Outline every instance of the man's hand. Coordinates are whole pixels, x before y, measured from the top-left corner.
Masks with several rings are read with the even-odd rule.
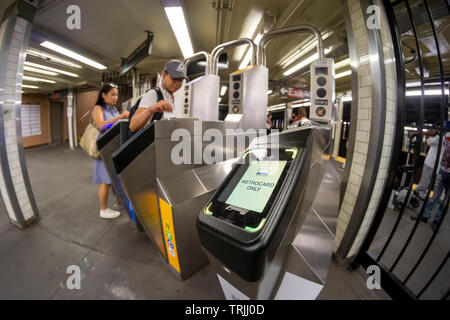
[[[149,107],[149,108],[152,113],[159,112],[172,112],[173,110],[172,106],[171,105],[168,101],[165,100],[161,100],[154,105]]]
[[[121,119],[128,119],[129,117],[129,111],[123,111],[120,115]]]

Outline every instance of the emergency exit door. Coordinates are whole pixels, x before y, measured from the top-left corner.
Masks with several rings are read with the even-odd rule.
[[[50,119],[51,139],[50,144],[54,145],[64,143],[64,106],[62,102],[51,102],[50,107]]]

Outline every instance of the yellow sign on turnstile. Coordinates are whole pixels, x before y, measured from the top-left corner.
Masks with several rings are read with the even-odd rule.
[[[180,269],[177,250],[175,237],[175,233],[173,225],[172,207],[165,201],[159,197],[160,210],[164,236],[168,259],[171,266],[176,269],[178,273],[180,273]]]

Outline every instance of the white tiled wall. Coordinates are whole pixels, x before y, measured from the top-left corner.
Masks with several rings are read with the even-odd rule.
[[[394,131],[395,123],[396,95],[396,72],[395,67],[392,41],[388,22],[386,16],[382,14],[380,23],[384,57],[384,62],[386,73],[386,108],[385,131],[383,145],[379,167],[375,185],[369,205],[360,229],[349,253],[348,257],[354,256],[358,251],[370,227],[377,209],[385,182],[385,178],[388,170]],[[382,7],[381,1],[375,0],[374,4]]]
[[[358,60],[358,112],[355,147],[349,178],[338,220],[336,238],[334,248],[335,252],[339,246],[352,215],[362,213],[354,211],[354,205],[360,189],[367,158],[371,126],[372,102],[372,87],[368,37],[365,23],[359,0],[348,0],[348,4],[351,18]],[[393,135],[395,116],[395,97],[396,87],[395,68],[389,27],[386,17],[382,16],[381,25],[382,40],[384,47],[387,90],[387,104],[385,130],[383,145],[379,168],[373,192],[360,229],[347,257],[353,256],[359,249],[373,219],[382,192],[389,163]],[[381,1],[375,1],[376,5],[382,6]]]
[[[15,20],[14,29],[10,43],[9,51],[5,55],[1,57],[0,63],[6,64],[6,74],[0,76],[4,77],[3,106],[3,121],[7,155],[10,173],[12,178],[16,195],[23,215],[26,221],[33,217],[34,213],[31,207],[29,196],[26,189],[22,171],[27,169],[22,167],[19,159],[19,151],[17,142],[21,137],[16,134],[18,128],[16,128],[16,111],[21,105],[21,91],[23,71],[23,65],[18,65],[21,58],[20,54],[23,50],[25,34],[28,22],[20,17],[11,17],[3,23],[2,27],[4,29],[10,18]],[[12,220],[17,222],[16,214],[13,211],[3,178],[1,174],[0,189],[9,216]],[[5,41],[4,36],[0,41]],[[5,33],[10,32],[6,29]]]

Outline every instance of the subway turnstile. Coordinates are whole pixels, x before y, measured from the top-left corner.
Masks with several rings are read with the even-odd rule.
[[[329,128],[312,126],[293,129],[276,135],[271,135],[268,142],[256,139],[198,215],[197,226],[200,240],[209,260],[218,276],[222,288],[227,299],[286,299],[286,292],[290,292],[289,298],[295,298],[295,292],[309,291],[309,298],[315,298],[324,285],[331,257],[334,237],[330,232],[313,234],[311,244],[305,236],[312,230],[324,230],[323,221],[317,221],[310,209],[324,175],[322,158],[329,145]],[[298,285],[294,289],[290,288],[294,284]]]
[[[231,169],[233,159],[214,164],[207,164],[204,160],[203,151],[210,142],[201,140],[206,131],[210,129],[216,130],[226,136],[226,128],[233,128],[232,124],[225,123],[221,121],[199,121],[193,118],[172,118],[168,120],[156,121],[143,129],[130,139],[113,154],[113,161],[119,178],[147,234],[163,258],[180,279],[186,279],[209,262],[200,245],[195,225],[197,213],[203,206],[212,193],[220,184]],[[220,152],[224,155],[230,152],[234,154],[234,144],[231,151],[224,147]],[[185,142],[187,149],[179,150]]]

